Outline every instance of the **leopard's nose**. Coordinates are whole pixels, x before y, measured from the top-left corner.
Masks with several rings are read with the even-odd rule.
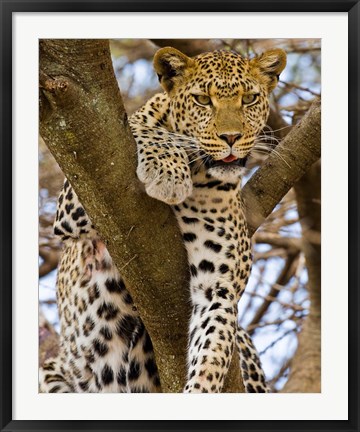
[[[227,142],[227,144],[231,147],[233,146],[236,141],[242,137],[242,134],[238,133],[239,134],[223,134],[219,135],[219,138]]]

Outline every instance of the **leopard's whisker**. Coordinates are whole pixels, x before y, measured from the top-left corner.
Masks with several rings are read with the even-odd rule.
[[[268,125],[264,126],[271,132],[275,132],[273,133],[284,130],[285,129],[291,128],[294,126],[290,124],[288,125],[277,129],[273,129]]]
[[[291,166],[286,160],[277,150],[273,149],[272,152],[280,159],[290,168],[291,168]]]

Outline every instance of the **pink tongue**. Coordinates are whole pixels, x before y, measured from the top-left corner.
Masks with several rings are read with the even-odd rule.
[[[237,157],[233,155],[229,155],[229,156],[223,159],[222,161],[228,163],[232,162],[237,159]]]

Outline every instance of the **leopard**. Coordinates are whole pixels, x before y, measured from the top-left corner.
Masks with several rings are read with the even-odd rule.
[[[225,379],[234,353],[238,352],[241,372],[246,393],[269,393],[257,351],[248,334],[238,323],[238,305],[248,281],[252,264],[251,244],[241,193],[241,185],[247,159],[257,137],[266,124],[269,113],[270,97],[286,64],[286,53],[281,49],[275,48],[249,59],[234,51],[222,50],[204,53],[191,57],[172,47],[163,47],[155,53],[153,64],[163,90],[151,98],[128,119],[137,145],[138,162],[136,174],[149,196],[170,205],[176,217],[187,253],[190,273],[189,290],[192,310],[188,328],[187,375],[183,393],[218,393],[223,391]],[[40,391],[53,393],[84,392],[161,392],[161,382],[151,339],[123,279],[69,181],[65,180],[58,202],[53,232],[61,238],[64,245],[57,276],[57,300],[61,325],[59,355],[46,361],[40,369]]]

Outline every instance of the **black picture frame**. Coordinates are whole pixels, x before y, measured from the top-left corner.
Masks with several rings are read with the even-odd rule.
[[[359,313],[359,256],[358,252],[359,238],[359,170],[360,162],[358,145],[360,141],[359,132],[359,54],[360,2],[347,0],[304,0],[300,1],[282,0],[268,1],[264,0],[242,1],[175,1],[169,2],[155,1],[151,2],[107,0],[102,2],[91,0],[73,2],[69,0],[55,1],[22,1],[0,0],[1,8],[1,131],[0,176],[1,180],[0,263],[1,287],[0,292],[0,312],[1,334],[0,353],[1,431],[100,431],[167,430],[182,431],[202,430],[281,431],[329,431],[333,430],[352,431],[359,431]],[[106,421],[21,421],[13,420],[12,411],[12,289],[12,164],[12,14],[18,12],[111,12],[311,12],[347,12],[349,28],[348,36],[349,44],[349,179],[349,229],[351,233],[349,240],[349,354],[349,413],[347,421],[310,421],[306,420],[276,421]]]

